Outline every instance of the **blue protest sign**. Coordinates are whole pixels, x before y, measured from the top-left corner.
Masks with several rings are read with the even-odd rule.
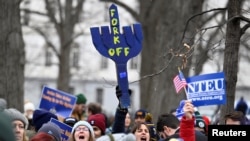
[[[101,32],[99,31],[99,27],[93,27],[90,29],[93,43],[97,51],[102,55],[113,60],[114,61],[116,65],[116,69],[117,79],[119,87],[122,92],[122,94],[120,98],[120,103],[123,108],[126,108],[130,106],[130,97],[128,91],[128,80],[127,65],[127,61],[133,57],[137,56],[140,52],[142,48],[142,42],[143,36],[141,26],[140,24],[133,24],[133,29],[129,26],[124,26],[123,29],[123,35],[120,31],[120,27],[118,11],[116,5],[112,4],[109,9],[110,21],[110,30],[108,26],[102,26],[101,28]]]
[[[189,99],[192,100],[193,105],[196,106],[214,105],[225,104],[226,102],[226,93],[225,89],[226,89],[224,74],[223,72],[218,72],[220,73],[214,73],[201,75],[192,77],[186,78],[187,84],[188,82],[187,89],[187,94]]]
[[[50,88],[46,86],[44,86],[42,92],[41,100],[39,106],[40,109],[44,109],[61,116],[65,118],[65,117],[69,117],[71,115],[72,111],[77,99],[76,96],[74,96],[71,94],[58,90]]]
[[[68,125],[61,122],[53,118],[51,118],[50,122],[54,123],[59,126],[59,127],[61,130],[61,136],[62,140],[60,141],[68,141],[69,137],[71,134],[72,127],[68,126]]]
[[[183,115],[184,115],[184,111],[183,108],[185,104],[185,100],[181,100],[179,105],[177,109],[176,110],[176,116],[180,121]]]

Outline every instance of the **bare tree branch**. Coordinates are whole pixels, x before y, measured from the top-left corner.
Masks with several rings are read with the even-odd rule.
[[[63,17],[63,11],[62,13],[63,9],[62,11],[61,1],[59,0],[57,0],[58,8],[59,8],[59,12],[60,22],[63,23],[64,22]]]
[[[213,9],[206,11],[196,14],[188,19],[186,23],[182,38],[181,39],[181,43],[184,39],[184,37],[189,23],[192,19],[198,16],[211,12],[219,10],[225,10],[228,8],[215,8],[217,9]]]
[[[169,63],[166,65],[161,69],[157,72],[152,74],[146,75],[137,80],[130,82],[130,84],[142,81],[143,80],[148,78],[155,77],[157,75],[159,75],[163,72],[168,68],[170,63]],[[171,56],[171,57],[168,62],[170,62],[174,59],[175,55]]]
[[[72,37],[72,39],[67,42],[66,42],[64,46],[66,47],[70,45],[74,40],[75,39],[84,34],[83,32],[80,32],[76,34]]]
[[[50,41],[48,37],[45,33],[46,32],[43,32],[40,28],[34,27],[29,27],[34,30],[38,33],[44,38],[47,45],[52,48],[52,49],[59,58],[60,55],[53,43]]]
[[[47,14],[52,23],[56,24],[55,25],[56,30],[57,28],[57,32],[60,32],[61,31],[60,28],[62,25],[63,24],[58,23],[55,17],[55,13],[53,11],[53,9],[52,9],[48,0],[45,0],[46,6],[46,8],[48,12],[48,14]]]
[[[211,15],[208,16],[210,17],[205,17],[207,18],[203,20],[201,24],[202,25],[204,25],[209,21],[213,20],[214,18],[215,17],[220,14],[224,15],[222,16],[225,17],[226,13],[225,15],[225,10],[223,14],[223,10],[221,11],[215,12]],[[219,18],[222,19],[221,21],[223,21],[223,19],[224,18]]]
[[[73,13],[74,13],[73,9],[72,0],[67,0],[65,6],[64,11],[65,9],[65,17],[64,24],[63,25],[67,26],[69,22],[70,24],[72,21],[74,26],[75,21],[73,19]]]
[[[248,23],[247,25],[246,23],[246,25],[242,27],[240,33],[241,31],[241,37],[250,26],[250,19],[245,17],[241,15],[236,15],[238,16],[235,16],[229,19],[227,22],[234,20],[239,19]]]
[[[75,12],[76,10],[74,17],[73,15],[74,19],[74,21],[76,24],[79,20],[79,16],[83,7],[83,4],[85,0],[78,0],[78,3],[75,9]]]
[[[183,53],[176,52],[178,53],[174,52],[173,52],[172,48],[169,53],[171,54],[171,55],[170,59],[169,59],[167,64],[157,72],[152,74],[146,75],[142,77],[138,80],[131,82],[132,83],[138,82],[148,78],[153,77],[157,75],[159,75],[165,71],[166,69],[167,71],[167,69],[172,61],[175,57],[179,57],[182,58],[183,62],[182,67],[181,65],[181,69],[184,69],[186,65],[187,61],[186,63],[188,56],[187,58],[187,54],[191,53],[189,52],[192,51],[194,47],[190,47],[190,46],[186,44],[182,45],[185,47],[182,47],[187,49],[187,51]]]
[[[239,16],[235,16],[231,18],[223,23],[218,25],[206,27],[204,28],[199,29],[202,30],[206,30],[214,28],[220,27],[228,23],[229,22],[230,22],[237,19],[243,20],[244,21],[249,23],[247,24],[243,27],[241,29],[241,34],[242,36],[245,32],[250,26],[250,19],[240,15]],[[184,39],[184,35],[186,30],[185,28],[182,40]]]
[[[249,23],[245,25],[241,28],[241,35],[245,34],[245,31],[250,27],[250,23]]]
[[[238,15],[240,16],[235,16],[235,18],[237,18],[241,19],[241,20],[246,22],[249,23],[250,23],[250,19],[245,17],[246,16]]]
[[[20,8],[21,12],[25,12],[29,14],[36,14],[42,16],[48,17],[47,13],[43,13],[38,11],[29,10],[31,9],[22,8],[21,10]]]

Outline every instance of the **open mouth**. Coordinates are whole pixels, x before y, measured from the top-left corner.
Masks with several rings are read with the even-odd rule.
[[[84,140],[85,138],[85,136],[81,135],[80,137],[79,135],[79,140]]]
[[[148,139],[145,137],[141,137],[140,141],[141,140],[142,141],[146,141]]]

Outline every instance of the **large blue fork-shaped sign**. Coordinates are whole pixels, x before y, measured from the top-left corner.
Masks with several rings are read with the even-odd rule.
[[[124,26],[123,29],[123,35],[120,31],[119,22],[119,17],[117,7],[116,5],[112,4],[109,9],[110,21],[110,29],[109,26],[101,26],[101,30],[100,32],[99,27],[91,27],[90,29],[93,43],[98,52],[102,55],[113,60],[114,61],[116,65],[117,79],[119,87],[122,92],[122,95],[119,100],[122,107],[123,108],[128,108],[130,105],[130,97],[128,92],[129,86],[128,87],[128,82],[127,63],[129,59],[138,55],[140,52],[142,48],[142,42],[143,36],[141,26],[139,23],[135,24],[133,24],[133,29],[129,26]]]

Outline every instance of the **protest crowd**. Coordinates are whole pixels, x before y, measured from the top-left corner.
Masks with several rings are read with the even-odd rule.
[[[62,117],[46,109],[36,108],[32,102],[28,101],[24,103],[24,113],[21,112],[14,108],[8,107],[5,99],[0,98],[0,128],[5,131],[0,133],[0,141],[207,141],[208,125],[213,124],[217,124],[216,122],[212,123],[208,117],[201,115],[197,109],[190,100],[185,100],[181,101],[183,113],[181,117],[176,116],[176,110],[169,111],[159,116],[156,123],[153,123],[151,114],[147,110],[142,108],[137,110],[135,113],[130,113],[128,109],[120,107],[120,102],[118,106],[113,120],[109,119],[102,111],[101,105],[97,103],[91,103],[87,104],[87,100],[83,93],[76,95],[76,102],[70,116],[66,117]],[[249,124],[245,114],[248,106],[242,97],[237,104],[234,111],[228,114],[224,117],[225,125],[242,125]],[[68,130],[62,129],[58,123],[68,126]],[[120,90],[116,89],[116,93],[118,100],[121,95]],[[58,122],[52,122],[51,119],[52,119]]]
[[[170,111],[166,111],[158,117],[153,117],[149,110],[142,107],[134,113],[130,113],[128,108],[122,105],[122,98],[124,93],[122,90],[127,83],[121,83],[125,85],[118,84],[115,90],[117,98],[119,102],[113,118],[111,120],[102,110],[102,106],[98,103],[87,103],[87,99],[84,94],[80,94],[74,95],[60,92],[47,87],[43,88],[40,105],[36,109],[32,102],[28,101],[24,101],[24,113],[12,107],[7,107],[6,99],[0,98],[0,141],[208,141],[209,124],[219,124],[211,122],[209,118],[204,115],[201,115],[196,106],[202,103],[198,103],[189,99],[180,101],[180,106]],[[127,35],[122,35],[116,36],[119,32],[119,25],[117,21],[118,15],[116,7],[112,5],[110,10],[113,21],[112,29],[113,35],[104,39],[111,39],[115,34],[115,40],[113,44],[109,40],[105,43],[116,45],[119,37],[124,38],[122,44],[117,44],[123,46],[125,55],[119,55],[121,47],[118,45],[118,56],[114,55],[115,50],[107,51],[107,47],[103,46],[101,40],[104,36],[100,37],[99,29],[95,28],[91,28],[92,39],[102,55],[111,57],[118,65],[124,66],[124,61],[136,56],[141,51],[142,37],[142,33],[139,25],[134,26],[136,34],[132,36],[132,29],[126,28]],[[246,116],[247,105],[243,98],[237,104],[234,111],[229,113],[224,117],[219,117],[218,119],[224,118],[224,125],[245,125],[250,123]],[[212,100],[212,102],[222,99],[221,97],[225,96],[224,87],[218,89],[219,84],[223,87],[224,73],[214,74],[215,78],[210,80],[216,87],[220,93],[220,97]],[[174,82],[177,93],[187,85],[187,83],[182,83],[183,75],[181,73],[174,78]],[[195,90],[194,86],[201,86],[201,81],[191,81],[187,92],[191,93]],[[126,75],[124,67],[122,67],[117,70],[121,72],[123,79]],[[107,28],[102,28],[105,36],[111,35]],[[132,94],[128,87],[128,95],[129,98]],[[153,118],[156,118],[156,123],[153,122]],[[130,44],[135,46],[130,48]],[[211,97],[204,96],[206,99]]]

